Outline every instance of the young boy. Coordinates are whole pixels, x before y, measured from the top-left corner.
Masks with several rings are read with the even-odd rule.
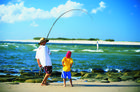
[[[64,87],[66,87],[66,78],[68,75],[68,79],[70,80],[71,87],[74,85],[72,85],[71,72],[70,71],[73,63],[73,59],[71,57],[71,51],[68,51],[66,55],[67,56],[63,58],[62,61],[63,68],[62,75],[61,75],[63,79],[64,83]]]

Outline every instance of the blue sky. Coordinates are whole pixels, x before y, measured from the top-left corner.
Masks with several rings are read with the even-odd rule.
[[[88,14],[85,13],[80,11],[72,11],[66,14],[60,18],[54,26],[49,36],[49,38],[65,37],[68,38],[98,38],[102,40],[109,39],[113,39],[117,41],[140,41],[140,36],[139,38],[140,32],[140,0],[0,0],[0,40],[21,40],[32,39],[35,37],[46,37],[53,23],[56,19],[59,16],[64,12],[71,9],[82,9],[88,12]],[[88,16],[90,15],[91,17]]]

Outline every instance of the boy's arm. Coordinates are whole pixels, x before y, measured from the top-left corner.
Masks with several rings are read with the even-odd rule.
[[[41,69],[42,65],[40,64],[40,60],[38,58],[37,61],[38,65]]]
[[[62,61],[62,65],[64,68],[65,64],[64,66],[64,61]]]
[[[73,63],[71,63],[70,65],[70,69],[72,67]]]
[[[71,68],[73,64],[73,59],[71,57],[71,61],[70,68]]]

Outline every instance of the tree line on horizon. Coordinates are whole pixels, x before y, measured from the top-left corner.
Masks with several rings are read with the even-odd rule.
[[[91,38],[87,39],[83,38],[65,38],[60,37],[56,38],[47,38],[50,40],[82,40],[95,41],[99,41],[101,39],[95,38]],[[33,40],[40,40],[41,37],[34,37]],[[113,39],[105,39],[107,40],[103,40],[106,41],[116,41]]]

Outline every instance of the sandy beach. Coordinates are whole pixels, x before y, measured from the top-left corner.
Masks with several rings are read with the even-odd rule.
[[[93,41],[83,40],[49,40],[48,44],[49,43],[61,43],[64,44],[62,43],[67,44],[97,44],[97,41]],[[140,45],[140,42],[134,42],[120,41],[108,42],[110,41],[104,41],[100,40],[99,42],[98,40],[98,44],[105,45]],[[40,41],[38,40],[4,40],[2,41],[13,42],[26,42],[37,43]]]
[[[85,82],[82,80],[75,80],[77,81],[73,81],[73,83],[74,87],[70,87],[70,86],[69,82],[68,82],[66,87],[63,87],[63,83],[50,83],[50,85],[46,86],[40,86],[40,83],[23,83],[11,84],[8,82],[6,82],[0,83],[0,92],[46,92],[44,91],[49,92],[140,92],[140,84],[132,81],[118,82],[105,83],[91,82]]]

